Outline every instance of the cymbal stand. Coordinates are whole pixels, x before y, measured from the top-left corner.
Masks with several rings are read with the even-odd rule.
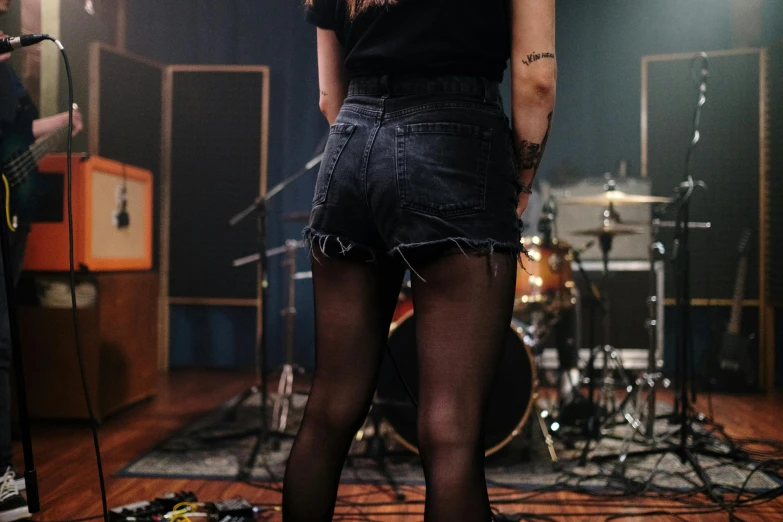
[[[638,377],[619,406],[617,410],[633,429],[625,438],[619,459],[623,462],[631,438],[638,432],[647,442],[651,442],[654,437],[654,423],[656,419],[656,392],[660,383],[665,388],[669,387],[670,383],[658,369],[663,354],[659,346],[659,336],[661,332],[658,326],[663,319],[660,300],[663,296],[663,279],[658,276],[658,269],[665,252],[664,246],[658,239],[658,220],[653,220],[653,238],[648,250],[648,256],[650,265],[649,278],[649,294],[646,301],[648,306],[649,316],[645,323],[648,333],[648,366],[647,371]],[[642,411],[645,402],[638,399],[647,390],[646,415]],[[626,411],[626,407],[629,403],[633,403],[633,411]]]
[[[648,444],[659,442],[667,439],[673,434],[679,431],[678,427],[656,436],[654,427],[657,419],[669,417],[671,415],[657,415],[656,401],[658,388],[670,389],[671,381],[659,370],[663,363],[663,348],[662,344],[663,326],[663,311],[662,300],[664,295],[663,278],[658,276],[658,272],[662,271],[666,250],[659,238],[660,228],[675,228],[675,223],[660,220],[667,208],[663,206],[653,210],[652,231],[652,242],[649,248],[650,272],[650,293],[647,300],[650,315],[646,323],[649,334],[648,363],[647,371],[638,378],[628,398],[634,397],[635,407],[634,412],[623,412],[624,416],[632,426],[636,426]],[[709,229],[712,224],[708,222],[688,222],[688,229]],[[619,456],[620,461],[624,461],[627,456],[628,445],[624,444]],[[646,411],[643,410],[644,401],[636,401],[637,394],[640,396],[646,392]],[[627,438],[626,443],[633,435],[633,431]],[[620,410],[625,409],[623,403]]]
[[[593,348],[590,355],[590,367],[593,368],[596,355],[602,355],[601,382],[598,406],[591,405],[592,418],[588,423],[588,436],[580,458],[580,463],[585,463],[590,450],[591,442],[594,438],[596,443],[603,437],[602,430],[615,417],[619,410],[616,403],[615,382],[612,372],[617,372],[623,387],[630,390],[631,384],[623,365],[622,358],[618,350],[610,344],[611,334],[611,320],[612,314],[608,283],[610,273],[609,266],[609,254],[612,248],[613,234],[609,233],[599,235],[599,244],[601,248],[603,265],[601,303],[603,314],[603,345]],[[604,212],[604,221],[620,221],[614,207],[611,203]],[[605,418],[600,419],[600,413],[602,408],[608,412]],[[594,385],[592,375],[590,379],[591,393]]]
[[[296,180],[302,177],[314,167],[320,164],[324,155],[319,145],[315,156],[296,172],[288,176],[230,219],[229,226],[234,227],[249,217],[255,215],[257,219],[256,234],[256,244],[257,252],[246,257],[234,260],[233,267],[239,267],[251,264],[256,264],[257,294],[259,298],[257,321],[259,326],[256,341],[256,383],[244,392],[240,396],[229,409],[228,417],[236,417],[236,412],[250,396],[260,395],[260,404],[258,412],[259,420],[259,428],[253,430],[256,439],[247,460],[240,467],[238,478],[245,480],[251,478],[253,468],[263,444],[271,441],[276,445],[283,439],[290,439],[294,436],[270,428],[267,412],[268,405],[267,366],[268,353],[267,338],[267,323],[268,263],[268,257],[274,254],[266,249],[268,206],[269,201]]]
[[[273,412],[273,429],[281,432],[285,431],[293,393],[294,373],[304,374],[304,369],[294,363],[294,340],[296,315],[295,296],[296,268],[296,254],[301,242],[289,239],[285,244],[286,259],[280,264],[288,270],[288,297],[287,306],[281,311],[281,315],[285,317],[286,329],[286,361],[281,370],[278,385],[278,394],[274,401]]]
[[[700,62],[701,74],[697,104],[694,112],[693,137],[686,156],[685,179],[675,189],[678,194],[674,249],[676,300],[678,320],[676,324],[676,344],[678,361],[676,375],[676,379],[679,390],[676,396],[675,408],[672,419],[679,423],[677,430],[674,434],[679,439],[677,443],[671,443],[648,449],[627,453],[621,458],[646,457],[653,455],[672,454],[679,457],[681,463],[689,464],[710,497],[719,505],[723,504],[723,495],[718,492],[697,456],[709,456],[723,459],[742,460],[747,459],[733,444],[730,439],[725,441],[729,448],[726,452],[706,449],[698,443],[698,435],[693,428],[693,410],[689,400],[688,389],[692,376],[689,370],[691,330],[690,315],[690,251],[689,241],[690,205],[691,197],[698,186],[705,186],[703,182],[694,179],[691,174],[692,155],[701,138],[699,129],[701,110],[706,101],[708,62],[706,53],[699,53],[695,58],[693,64]],[[618,455],[603,455],[592,458],[597,462],[615,459]]]

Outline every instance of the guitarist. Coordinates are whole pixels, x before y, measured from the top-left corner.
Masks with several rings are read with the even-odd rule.
[[[0,521],[7,522],[30,517],[25,499],[20,494],[16,483],[12,457],[10,403],[11,396],[10,383],[11,347],[7,305],[5,297],[4,279],[0,276]],[[11,127],[17,132],[21,131],[36,140],[43,137],[67,123],[68,117],[67,112],[44,118],[38,118],[37,110],[20,81],[8,63],[10,53],[0,55],[0,142],[19,137],[8,134]],[[19,222],[15,232],[10,234],[10,247],[11,269],[15,282],[21,273],[27,238],[30,228],[29,223]],[[33,110],[36,118],[29,129],[21,129],[15,125],[20,110]],[[77,134],[82,128],[82,115],[75,109],[73,116],[73,134]],[[10,0],[0,0],[0,15],[4,15],[8,10]],[[7,226],[3,218],[0,226]],[[6,36],[0,30],[0,38]]]

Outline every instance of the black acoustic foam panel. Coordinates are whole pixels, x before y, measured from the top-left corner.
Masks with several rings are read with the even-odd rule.
[[[707,182],[707,191],[699,189],[692,195],[691,220],[712,222],[712,229],[691,232],[692,266],[692,297],[730,299],[733,293],[737,264],[736,246],[744,228],[750,228],[752,232],[745,297],[751,299],[759,298],[759,214],[760,210],[759,99],[759,54],[753,53],[728,56],[710,56],[707,98],[701,117],[700,141],[693,160],[692,171],[694,178]],[[684,176],[686,153],[693,134],[693,117],[698,91],[698,67],[692,65],[691,59],[648,62],[648,170],[654,194],[670,194]],[[673,279],[670,275],[667,279],[667,296],[672,296]],[[672,234],[668,231],[662,235],[666,245],[672,246]]]
[[[232,260],[256,252],[255,222],[252,218],[235,229],[228,228],[227,222],[231,216],[251,203],[259,195],[260,181],[262,121],[263,72],[193,71],[174,69],[172,90],[171,195],[170,284],[169,292],[172,297],[208,298],[256,298],[256,272],[253,265],[237,268],[232,267]]]

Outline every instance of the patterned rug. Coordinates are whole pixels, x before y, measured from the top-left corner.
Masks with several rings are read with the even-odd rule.
[[[647,485],[663,490],[691,490],[700,482],[690,466],[671,453],[630,459],[622,466],[617,459],[601,465],[590,463],[581,467],[578,462],[584,442],[571,442],[561,437],[556,438],[555,448],[562,465],[557,468],[553,465],[536,418],[532,416],[520,434],[498,452],[486,459],[486,474],[489,486],[534,489],[550,487],[570,490],[595,489],[622,490]],[[181,430],[119,471],[116,476],[224,480],[237,480],[242,466],[247,461],[256,440],[254,434],[259,422],[260,399],[255,395],[236,408],[234,399]],[[371,425],[365,426],[364,437],[354,440],[342,477],[342,483],[387,484],[390,476],[397,484],[420,485],[424,483],[420,460],[397,441],[390,426],[384,422],[381,426],[382,438],[390,454],[383,460],[384,468],[375,460],[365,456],[372,429]],[[725,459],[698,456],[698,460],[714,484],[729,490],[766,491],[780,486],[775,477],[758,470],[753,462],[734,463]],[[266,482],[281,482],[292,443],[291,439],[262,445],[252,469],[250,480]],[[615,428],[593,448],[591,455],[616,454],[626,448],[631,451],[650,449],[628,437],[634,431],[625,423]],[[286,432],[294,434],[300,422],[305,398],[296,395]],[[729,447],[715,436],[701,437],[703,447],[725,453]],[[660,420],[656,425],[656,437],[663,439],[674,428]],[[659,410],[663,414],[671,406],[661,403]],[[706,434],[706,428],[695,424],[694,429]]]

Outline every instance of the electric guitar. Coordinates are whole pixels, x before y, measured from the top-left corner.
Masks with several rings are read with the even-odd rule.
[[[755,370],[751,354],[751,346],[756,336],[744,337],[741,333],[741,316],[747,270],[748,245],[751,234],[750,229],[745,229],[737,246],[740,257],[737,270],[730,320],[724,333],[718,354],[715,381],[719,388],[737,390],[752,390],[755,385]]]
[[[67,136],[68,128],[67,123],[36,141],[32,133],[32,123],[39,115],[32,104],[19,106],[14,122],[2,127],[2,140],[0,140],[0,172],[3,176],[2,184],[8,183],[6,200],[1,202],[3,207],[3,225],[15,230],[18,219],[29,220],[35,214],[37,197],[41,189],[37,182],[37,164],[45,155],[57,149]],[[6,193],[6,186],[2,192]]]

